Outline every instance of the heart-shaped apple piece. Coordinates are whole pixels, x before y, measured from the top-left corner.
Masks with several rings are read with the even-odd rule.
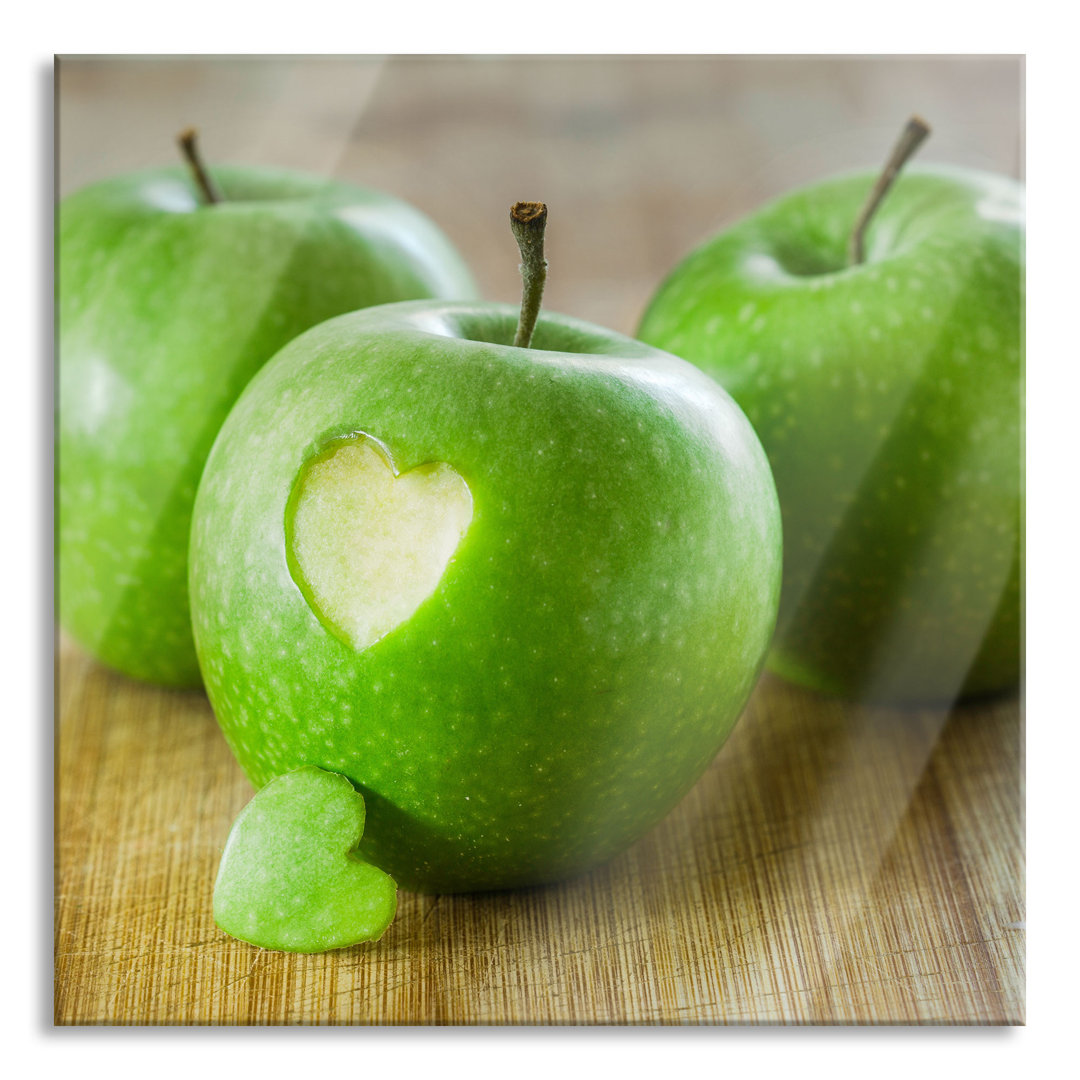
[[[435,591],[472,518],[472,496],[463,478],[447,462],[428,463],[398,475],[385,448],[369,435],[356,435],[334,440],[302,468],[290,500],[287,518],[288,559],[293,577],[317,616],[340,638],[361,652],[401,624]]]
[[[308,953],[325,952],[381,937],[396,913],[396,884],[386,873],[356,857],[354,850],[364,832],[365,808],[363,799],[346,777],[310,766],[276,777],[254,796],[234,822],[221,861],[212,899],[216,925],[232,936],[267,949]]]

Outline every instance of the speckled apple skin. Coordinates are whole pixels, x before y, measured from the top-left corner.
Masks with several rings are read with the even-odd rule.
[[[662,818],[692,786],[730,733],[757,679],[774,625],[781,569],[780,518],[773,481],[757,437],[732,399],[691,365],[625,337],[569,318],[544,314],[529,351],[510,347],[518,312],[506,304],[394,304],[333,319],[294,340],[248,385],[221,431],[199,488],[192,533],[191,588],[196,643],[209,696],[229,744],[254,785],[305,763],[344,773],[360,787],[369,817],[360,852],[407,888],[435,892],[506,888],[550,881],[586,870],[621,851]],[[289,495],[304,464],[330,440],[363,431],[387,447],[399,474],[426,462],[447,462],[466,480],[474,501],[472,522],[434,594],[392,632],[365,651],[355,652],[320,622],[289,572],[285,523]]]
[[[230,832],[214,887],[213,907],[215,922],[230,935],[265,949],[315,954],[381,938],[396,913],[396,885],[385,873],[356,857],[355,848],[365,828],[365,802],[345,777],[307,766],[274,779],[244,807]]]
[[[651,301],[638,337],[692,361],[719,381],[743,407],[768,452],[783,510],[785,545],[781,610],[769,667],[794,682],[850,698],[908,703],[945,701],[1014,688],[1020,678],[1023,486],[1022,437],[1024,262],[1023,188],[1010,179],[962,170],[916,167],[899,179],[870,227],[865,264],[845,269],[847,236],[874,177],[870,173],[835,179],[781,199],[707,242],[678,266]]]
[[[199,685],[199,675],[190,625],[187,589],[187,543],[195,491],[207,454],[232,402],[260,366],[298,333],[331,316],[363,306],[410,298],[475,296],[470,275],[439,229],[410,206],[383,194],[306,175],[275,170],[223,167],[212,170],[226,200],[214,206],[200,206],[190,179],[180,168],[149,171],[96,183],[63,200],[58,219],[58,573],[60,621],[96,658],[127,675],[165,685]]]

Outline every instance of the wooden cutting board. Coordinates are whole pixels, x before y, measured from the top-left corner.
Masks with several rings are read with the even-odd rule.
[[[226,937],[213,923],[210,897],[218,860],[233,819],[253,793],[219,733],[205,695],[144,687],[102,669],[61,636],[57,688],[55,1020],[59,1024],[451,1024],[1022,1023],[1024,1019],[1022,720],[1016,698],[966,706],[946,714],[853,708],[763,678],[733,736],[684,803],[637,845],[595,873],[563,884],[511,893],[426,897],[401,892],[398,917],[380,942],[317,956],[271,953]]]

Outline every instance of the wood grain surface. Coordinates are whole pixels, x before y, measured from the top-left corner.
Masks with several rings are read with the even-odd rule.
[[[511,893],[426,898],[402,892],[398,916],[382,941],[318,957],[269,953],[228,938],[212,923],[211,885],[230,824],[252,792],[219,732],[204,694],[160,691],[109,673],[60,633],[57,637],[55,1019],[58,1024],[588,1024],[879,1023],[1014,1024],[1024,1022],[1022,704],[1015,696],[937,712],[870,709],[825,699],[765,677],[727,746],[683,803],[642,841],[599,871],[563,884]],[[398,57],[383,59],[60,59],[57,83],[59,192],[126,169],[171,161],[174,132],[195,122],[208,156],[327,171],[396,192],[438,219],[474,267],[485,296],[515,300],[517,258],[504,218],[512,201],[541,198],[551,206],[547,306],[631,333],[651,289],[692,243],[776,194],[835,170],[877,164],[908,113],[926,114],[936,131],[921,156],[1023,175],[1022,62],[1017,58],[596,58]]]
[[[58,706],[56,1017],[57,1023],[341,1024],[1022,1022],[1024,1013],[1019,710],[1010,700],[961,708],[947,715],[858,709],[764,679],[729,743],[687,799],[653,832],[606,867],[571,882],[521,892],[427,897],[401,892],[398,917],[380,942],[316,957],[267,952],[226,937],[213,923],[210,897],[218,860],[232,821],[253,793],[219,733],[205,695],[146,688],[104,670],[67,642],[61,649]]]

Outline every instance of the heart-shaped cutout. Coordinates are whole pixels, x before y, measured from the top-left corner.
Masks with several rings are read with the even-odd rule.
[[[267,949],[308,953],[322,952],[380,938],[396,913],[396,884],[387,874],[353,854],[363,832],[366,811],[363,799],[345,776],[308,766],[275,778],[258,792],[236,818],[224,851],[214,889],[213,908],[216,924],[231,936]]]
[[[365,435],[334,440],[303,467],[290,498],[286,529],[289,565],[294,579],[316,614],[336,635],[359,651],[367,648],[406,620],[435,590],[472,519],[472,496],[463,478],[448,463],[428,463],[398,475],[387,452],[376,440]]]

